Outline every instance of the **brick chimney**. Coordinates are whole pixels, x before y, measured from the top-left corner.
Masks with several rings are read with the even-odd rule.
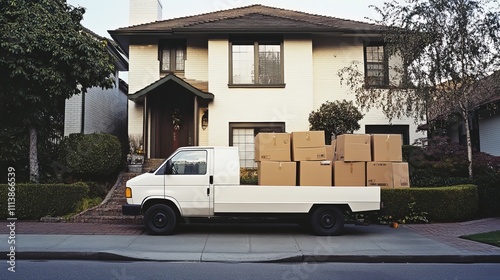
[[[130,0],[129,26],[135,25],[157,21],[162,20],[162,7],[161,0]]]

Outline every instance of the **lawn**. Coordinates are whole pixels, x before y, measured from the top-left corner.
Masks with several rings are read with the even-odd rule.
[[[461,238],[488,244],[500,247],[500,231],[494,231],[490,232],[482,233],[478,234],[461,236]]]

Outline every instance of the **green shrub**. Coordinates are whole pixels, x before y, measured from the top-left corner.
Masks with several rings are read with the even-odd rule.
[[[392,216],[395,221],[405,219],[405,217],[412,216],[410,212],[418,213],[427,212],[426,218],[432,222],[456,222],[470,220],[477,217],[479,200],[478,195],[478,188],[474,185],[457,185],[459,186],[428,188],[385,189],[381,191],[381,199],[384,205],[382,216]],[[414,209],[409,209],[411,204]]]
[[[480,204],[479,205],[479,211],[481,216],[490,217],[500,217],[500,173],[495,173],[491,172],[489,173],[475,176],[473,181],[478,187],[478,192]]]
[[[103,198],[106,196],[110,189],[107,184],[108,183],[102,182],[96,182],[91,181],[87,182],[84,182],[88,185],[89,189],[89,192],[88,197],[91,198]]]
[[[123,158],[121,145],[117,137],[109,134],[72,134],[62,140],[61,144],[60,157],[60,163],[66,167],[67,175],[75,178],[92,179],[96,179],[109,177],[115,174],[121,165]]]
[[[325,143],[330,144],[332,133],[335,135],[339,135],[348,133],[352,133],[360,128],[359,122],[363,117],[363,115],[355,105],[353,101],[339,100],[334,101],[327,101],[320,106],[316,111],[312,111],[309,115],[310,130],[323,130],[325,133]]]
[[[89,190],[88,186],[82,182],[69,185],[65,184],[15,184],[15,206],[14,217],[21,220],[37,220],[45,216],[63,216],[69,213],[75,212],[81,205],[83,199],[87,197]],[[7,206],[7,201],[9,190],[8,185],[2,184],[0,187],[0,208],[3,209],[0,213],[0,219],[5,219],[8,217]]]

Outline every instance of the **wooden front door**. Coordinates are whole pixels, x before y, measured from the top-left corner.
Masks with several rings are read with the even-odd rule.
[[[159,92],[153,95],[148,99],[151,115],[151,124],[150,128],[151,134],[151,158],[167,158],[174,151],[178,148],[184,146],[190,146],[194,145],[194,96],[190,93],[180,91],[168,93]]]

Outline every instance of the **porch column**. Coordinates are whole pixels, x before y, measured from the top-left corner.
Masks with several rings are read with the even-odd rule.
[[[194,140],[193,142],[194,146],[198,146],[199,144],[199,117],[198,98],[195,94],[194,99],[194,122],[194,131],[193,136],[194,134]]]

